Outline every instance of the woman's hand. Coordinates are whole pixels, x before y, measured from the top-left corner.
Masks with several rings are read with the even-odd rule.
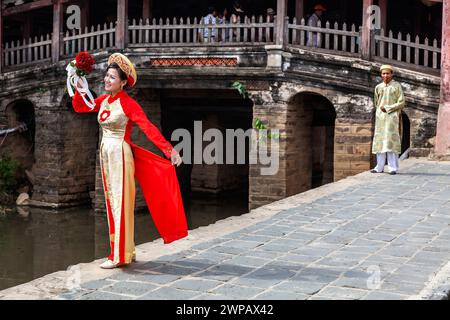
[[[173,164],[177,166],[177,167],[182,163],[182,159],[179,154],[175,149],[172,149],[171,156],[172,165]]]
[[[79,79],[77,83],[77,84],[76,88],[80,95],[84,96],[86,93],[86,92],[83,87],[83,83],[81,79]]]

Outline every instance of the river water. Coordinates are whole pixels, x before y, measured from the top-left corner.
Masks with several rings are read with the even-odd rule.
[[[66,269],[71,265],[92,261],[99,258],[106,257],[109,253],[107,214],[97,214],[89,207],[78,207],[61,210],[49,210],[38,208],[15,208],[10,212],[0,215],[0,290],[27,282],[53,272]],[[184,203],[189,230],[208,225],[222,219],[248,212],[247,196],[226,195],[218,197],[198,197],[192,196]],[[155,240],[159,237],[148,212],[140,212],[135,214],[135,239],[136,245]]]

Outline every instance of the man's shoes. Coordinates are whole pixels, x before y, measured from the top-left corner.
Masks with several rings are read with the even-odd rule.
[[[396,171],[392,171],[388,173],[391,175],[396,175],[397,174]]]

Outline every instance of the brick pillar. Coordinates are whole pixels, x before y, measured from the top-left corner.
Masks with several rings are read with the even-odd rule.
[[[441,69],[441,80],[440,103],[438,114],[438,119],[436,137],[435,155],[439,157],[445,157],[450,158],[450,0],[444,0],[443,3],[442,28]]]
[[[334,180],[337,181],[348,176],[351,176],[366,171],[370,169],[372,134],[372,124],[369,119],[347,118],[337,116],[335,127],[334,163]]]
[[[286,197],[288,193],[287,182],[287,174],[286,170],[287,166],[286,152],[286,147],[287,143],[286,138],[288,127],[287,113],[288,105],[285,101],[267,101],[267,99],[262,99],[263,96],[267,96],[267,92],[262,92],[258,93],[254,92],[251,99],[255,102],[253,109],[253,124],[257,117],[265,124],[267,128],[280,129],[279,162],[279,167],[278,172],[274,175],[261,175],[261,169],[268,166],[260,164],[259,160],[255,165],[250,162],[249,171],[249,208],[252,209]],[[255,159],[256,155],[251,154],[250,159]]]
[[[32,172],[34,179],[32,200],[57,206],[79,205],[90,201],[90,192],[94,190],[95,159],[98,137],[98,126],[95,114],[77,114],[72,110],[70,105],[54,106],[54,96],[64,95],[62,90],[43,94],[35,107],[36,122],[35,163]]]

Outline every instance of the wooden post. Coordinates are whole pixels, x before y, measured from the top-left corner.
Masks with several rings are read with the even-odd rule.
[[[368,60],[370,59],[371,43],[371,25],[369,25],[370,21],[369,16],[370,18],[370,13],[371,12],[367,13],[368,9],[371,5],[373,5],[374,0],[363,0],[362,26],[361,37],[361,54],[363,59],[367,59]]]
[[[387,31],[387,1],[389,0],[379,0],[379,4],[381,17],[381,21],[380,22],[381,28]]]
[[[151,20],[153,15],[152,14],[152,0],[143,0],[143,11],[142,18],[144,22],[148,19]]]
[[[62,0],[53,0],[53,22],[52,45],[52,62],[58,62],[62,52],[63,42],[63,7]]]
[[[116,47],[119,49],[123,49],[127,46],[128,42],[128,0],[117,0],[117,13],[116,36]]]
[[[80,24],[81,30],[84,30],[86,26],[87,27],[91,27],[88,25],[90,17],[89,16],[89,0],[81,0],[79,4],[81,13],[80,20]]]
[[[298,22],[299,25],[301,20],[303,17],[304,19],[304,0],[296,0],[295,9],[295,16]]]
[[[3,25],[3,11],[1,1],[0,3],[0,73],[4,72],[3,71],[3,63],[4,59],[3,54],[3,30],[4,32]]]
[[[288,0],[277,0],[277,7],[276,28],[276,37],[275,41],[276,45],[279,45],[284,46],[285,44],[285,18],[287,14],[287,4]]]
[[[435,154],[437,156],[444,156],[450,161],[450,0],[444,0],[443,3],[442,26],[442,32],[441,63],[441,81],[440,104],[438,114],[436,137]]]

